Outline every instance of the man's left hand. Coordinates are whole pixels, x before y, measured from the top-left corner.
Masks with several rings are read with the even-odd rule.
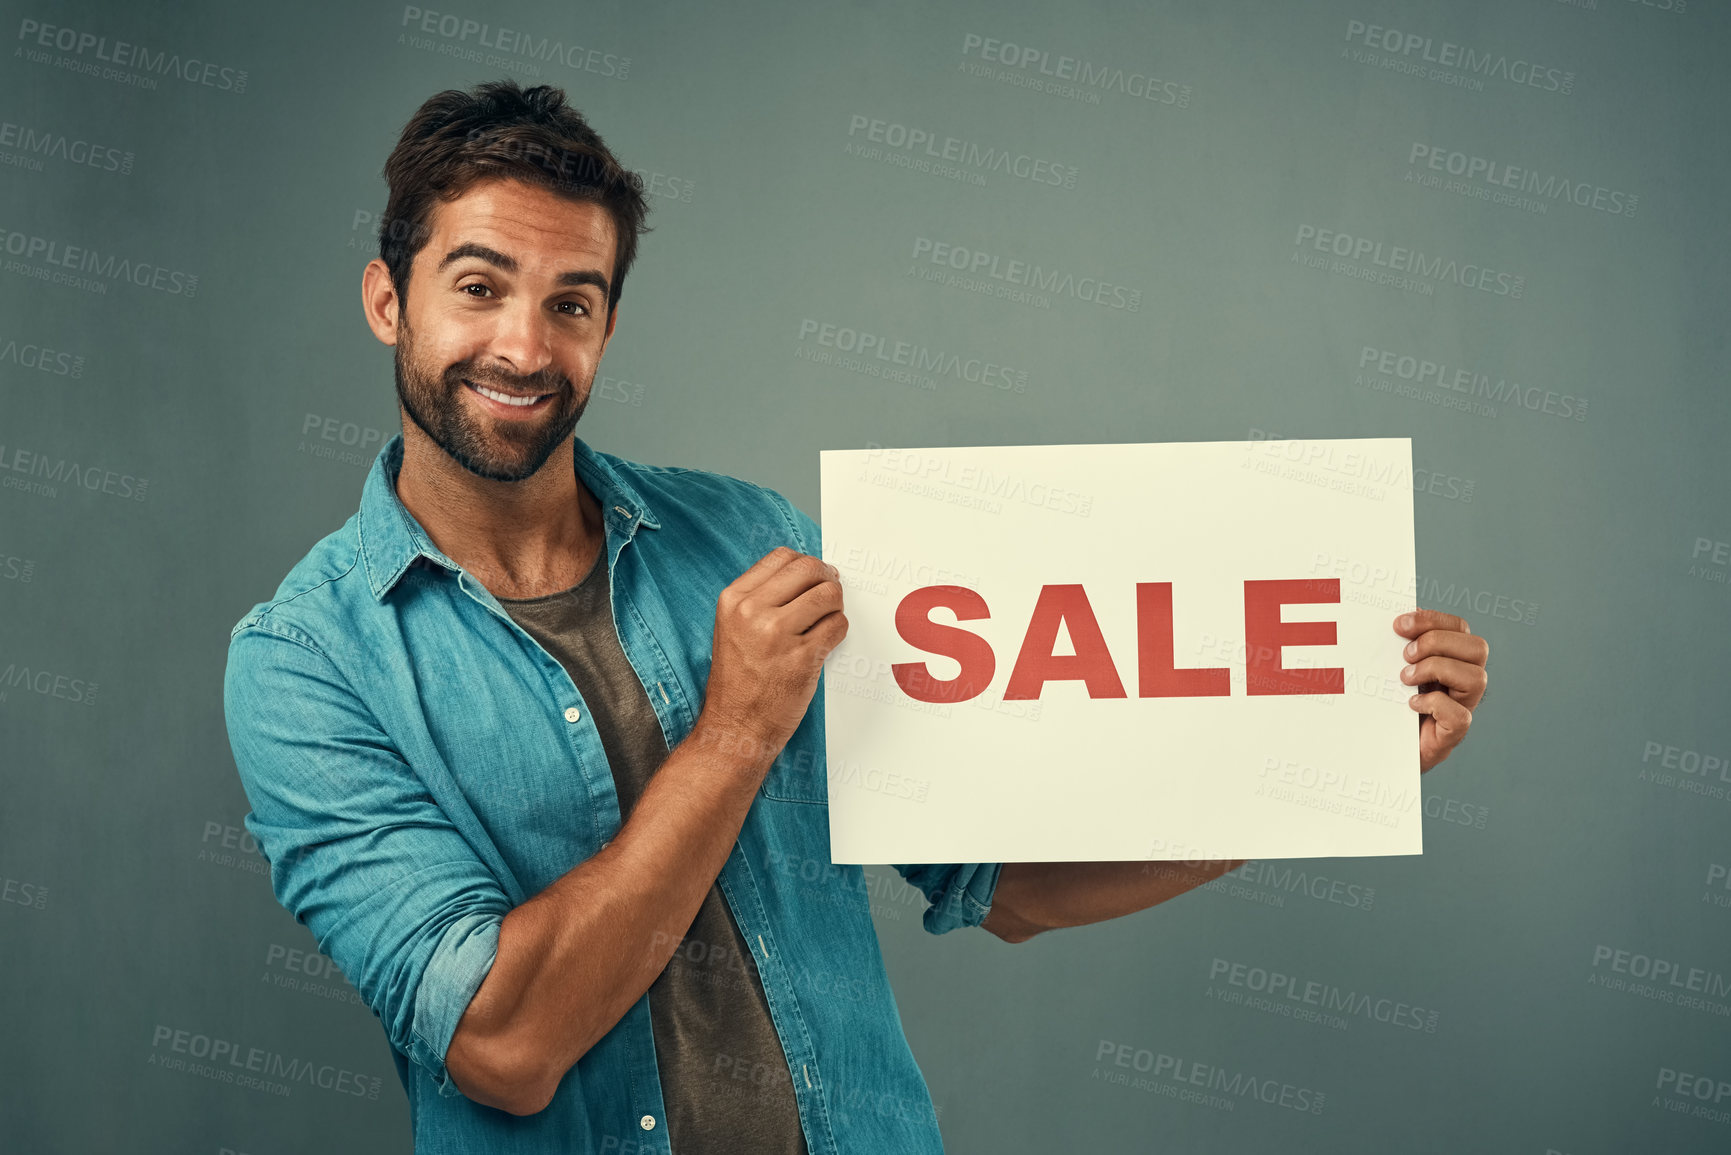
[[[1472,710],[1480,704],[1487,687],[1488,642],[1471,632],[1467,623],[1459,617],[1439,611],[1419,609],[1402,615],[1394,620],[1394,631],[1410,640],[1404,652],[1409,664],[1401,672],[1401,681],[1418,689],[1408,703],[1420,716],[1420,752],[1421,774],[1443,761],[1464,738],[1472,722]]]

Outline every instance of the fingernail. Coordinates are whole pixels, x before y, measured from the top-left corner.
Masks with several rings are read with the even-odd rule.
[[[1405,657],[1410,660],[1416,658],[1416,642],[1409,642],[1403,652]]]
[[[1398,624],[1400,628],[1405,629],[1411,628],[1415,622],[1412,614],[1404,614],[1398,620]]]
[[[1403,680],[1410,680],[1414,673],[1415,666],[1410,664],[1405,666],[1401,675]]]

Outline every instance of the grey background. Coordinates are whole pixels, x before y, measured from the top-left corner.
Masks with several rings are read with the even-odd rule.
[[[1142,914],[1009,947],[980,932],[925,936],[912,894],[882,868],[875,912],[906,1028],[953,1151],[1708,1152],[1731,1147],[1731,778],[1723,651],[1728,621],[1726,120],[1731,23],[1720,4],[1629,0],[1186,4],[490,5],[445,0],[437,10],[630,59],[625,76],[511,57],[520,79],[562,86],[620,156],[662,188],[582,436],[635,460],[716,469],[774,486],[815,515],[819,448],[1410,435],[1424,484],[1415,496],[1422,603],[1460,611],[1492,644],[1493,689],[1462,752],[1427,777],[1423,858],[1266,862]],[[399,428],[388,359],[357,309],[386,152],[423,98],[506,71],[456,55],[465,39],[413,30],[398,4],[6,3],[0,86],[0,513],[0,1144],[17,1151],[407,1151],[407,1110],[380,1028],[338,975],[307,975],[311,937],[278,907],[240,825],[246,810],[225,735],[220,692],[228,628],[354,507],[378,442]],[[1055,296],[1045,309],[907,275],[921,236],[1139,289],[1136,312]],[[1020,395],[944,378],[923,389],[809,360],[808,319],[985,357],[1028,373]],[[1304,224],[1476,263],[1524,278],[1520,299],[1437,280],[1416,293],[1294,263]],[[989,173],[980,185],[848,154],[856,114],[1075,166],[1073,189]],[[299,1084],[284,1098],[157,1066],[166,1027],[380,1079],[376,1100]],[[1406,181],[1415,142],[1639,197],[1632,216],[1542,197],[1542,211]],[[1580,420],[1508,404],[1468,412],[1357,380],[1366,346],[1462,367],[1589,403]],[[1473,88],[1355,58],[1352,20],[1574,74],[1565,94],[1494,77]],[[1340,1027],[1222,1001],[1218,959],[1436,1012],[1432,1031],[1342,1012]],[[966,70],[970,33],[1160,78],[1172,104],[1096,87],[1097,103]],[[1232,1094],[1223,1105],[1173,1097],[1188,1085],[1136,1068],[1138,1051],[1324,1094],[1319,1114]],[[218,65],[211,85],[37,45],[29,20]],[[190,297],[99,274],[56,284],[31,238],[198,277]],[[1708,974],[1639,991],[1640,957]],[[1706,1100],[1664,1085],[1667,1071],[1708,1078]]]

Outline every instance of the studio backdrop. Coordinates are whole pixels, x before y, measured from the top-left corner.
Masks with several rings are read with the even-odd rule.
[[[384,159],[413,109],[434,92],[503,77],[561,87],[644,184],[654,210],[578,435],[625,458],[720,471],[774,487],[815,517],[821,448],[1410,436],[1413,470],[1343,482],[1413,492],[1420,605],[1455,611],[1491,642],[1491,688],[1464,746],[1422,783],[1423,856],[1259,861],[1147,912],[1010,946],[979,930],[926,935],[922,898],[886,866],[866,870],[898,1007],[953,1152],[1713,1152],[1731,1148],[1731,718],[1725,703],[1731,533],[1727,494],[1731,15],[1711,0],[1362,0],[1048,4],[215,3],[7,2],[0,133],[0,1147],[18,1152],[407,1152],[408,1111],[379,1022],[272,895],[225,733],[221,689],[230,627],[351,512],[379,447],[400,429],[388,350],[363,325],[359,277],[377,249]],[[1054,508],[1038,550],[1137,529]],[[273,1079],[242,1087],[207,1058],[230,1048],[269,1055]],[[939,478],[958,502],[1026,500]],[[1325,783],[1284,782],[1304,804],[1333,805]]]

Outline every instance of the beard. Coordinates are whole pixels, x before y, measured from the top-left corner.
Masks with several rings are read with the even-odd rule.
[[[553,366],[529,376],[517,376],[467,360],[454,363],[439,374],[417,360],[405,309],[401,316],[394,359],[395,381],[400,403],[416,425],[450,457],[474,475],[490,480],[516,482],[534,475],[562,442],[571,435],[588,402],[592,377],[580,390]],[[554,393],[547,413],[532,421],[497,419],[479,411],[465,397],[464,380],[515,393]]]

